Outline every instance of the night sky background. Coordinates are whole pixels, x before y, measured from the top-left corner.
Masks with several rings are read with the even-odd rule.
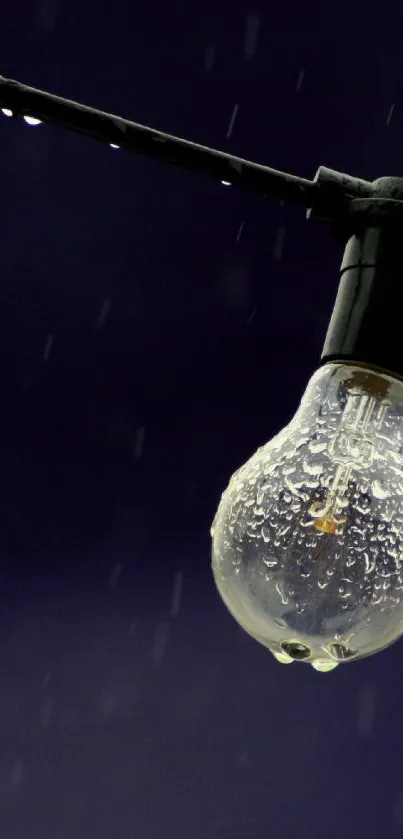
[[[0,120],[0,801],[0,835],[6,839],[311,839],[397,837],[403,833],[403,642],[376,656],[323,675],[305,665],[282,666],[237,627],[217,595],[210,571],[210,526],[222,490],[234,470],[291,419],[318,360],[337,287],[341,251],[324,224],[305,221],[303,211],[44,125],[33,127],[4,118]],[[403,174],[403,6],[395,2],[276,2],[155,0],[139,5],[123,0],[14,0],[1,8],[1,74],[180,136],[311,179],[321,164],[368,179]]]

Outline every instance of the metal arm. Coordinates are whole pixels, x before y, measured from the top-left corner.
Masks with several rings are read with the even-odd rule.
[[[0,108],[10,110],[15,118],[26,116],[34,117],[121,148],[169,163],[176,166],[204,174],[222,182],[239,185],[262,195],[294,203],[307,208],[313,217],[329,218],[347,200],[356,197],[365,197],[371,194],[372,187],[370,183],[321,167],[314,181],[295,176],[163,133],[111,114],[94,109],[77,102],[56,96],[0,76]]]

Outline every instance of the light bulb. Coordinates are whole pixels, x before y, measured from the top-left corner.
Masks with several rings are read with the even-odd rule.
[[[326,363],[312,376],[295,417],[275,438],[261,448],[232,477],[221,499],[212,529],[214,577],[221,597],[242,628],[271,651],[279,662],[305,661],[323,673],[343,662],[365,657],[393,643],[403,632],[403,382],[381,373],[354,364]]]

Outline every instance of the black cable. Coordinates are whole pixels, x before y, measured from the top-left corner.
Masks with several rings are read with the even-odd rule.
[[[22,84],[0,76],[0,108],[10,110],[15,118],[33,117],[127,150],[211,177],[224,183],[239,185],[262,195],[297,204],[310,210],[313,217],[330,217],[346,200],[369,195],[373,187],[368,182],[321,167],[316,178],[312,181],[292,175],[203,146],[182,139],[58,96]]]
[[[17,116],[31,116],[125,149],[212,177],[217,180],[240,185],[255,192],[308,207],[313,203],[318,187],[315,182],[277,171],[268,167],[187,141],[99,110],[23,85],[16,81],[0,77],[0,107],[9,109]]]

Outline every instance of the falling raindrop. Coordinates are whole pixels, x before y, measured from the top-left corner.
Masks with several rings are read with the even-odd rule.
[[[58,4],[57,0],[39,0],[37,12],[37,21],[40,28],[48,32],[49,32],[55,27],[58,8]]]
[[[228,128],[226,136],[227,140],[228,139],[230,138],[234,127],[235,122],[239,109],[239,104],[235,104],[233,109]]]
[[[242,221],[238,230],[236,240],[237,244],[239,242],[243,231],[244,225],[244,221]]]
[[[359,695],[358,704],[357,731],[363,736],[370,736],[373,732],[375,716],[376,690],[374,685],[367,685],[362,688]]]
[[[101,308],[99,314],[97,318],[97,325],[100,330],[105,324],[108,314],[110,310],[111,303],[110,298],[105,298],[102,303]]]
[[[250,324],[256,315],[257,313],[257,309],[254,309],[250,315],[249,316],[246,322],[248,324]]]
[[[116,684],[111,683],[105,687],[101,694],[99,705],[100,710],[101,714],[104,718],[109,717],[116,709],[118,703],[119,697],[118,692],[118,688]]]
[[[22,782],[24,774],[24,765],[23,760],[15,759],[12,766],[11,770],[10,779],[10,792],[17,792]]]
[[[387,127],[390,124],[394,110],[395,106],[396,105],[392,104],[389,111],[386,122]]]
[[[144,443],[146,430],[145,426],[140,426],[136,431],[136,435],[134,449],[134,456],[136,460],[140,460],[142,456],[143,452]]]
[[[124,567],[122,563],[118,562],[114,566],[109,577],[108,584],[111,589],[115,588],[117,584],[119,578],[122,572]]]
[[[246,61],[250,62],[256,53],[260,21],[258,15],[254,12],[249,12],[246,17],[246,22],[244,44],[244,53]]]
[[[305,72],[305,70],[301,70],[299,73],[297,81],[296,89],[298,93],[300,91],[304,76]]]
[[[54,700],[50,697],[44,697],[41,702],[40,709],[40,720],[41,724],[45,729],[49,726],[53,714],[54,706]]]
[[[393,821],[398,824],[403,824],[403,791],[399,791],[396,798],[393,817]]]
[[[49,686],[51,678],[51,672],[49,669],[45,674],[45,675],[42,682],[42,688],[45,689]]]
[[[183,572],[178,572],[175,574],[170,614],[172,617],[176,617],[179,612],[181,598],[182,594],[183,584]]]
[[[274,261],[278,262],[282,258],[285,240],[286,230],[286,226],[280,226],[277,231],[274,249],[273,256]]]
[[[158,666],[162,662],[167,648],[170,626],[168,622],[162,622],[157,625],[154,635],[154,641],[152,651],[152,661],[155,666]]]
[[[50,354],[53,342],[53,336],[54,335],[50,334],[49,335],[46,342],[44,353],[44,361],[47,362],[50,356]]]
[[[205,56],[205,68],[206,72],[211,72],[215,62],[216,51],[214,46],[210,46],[206,49]]]

